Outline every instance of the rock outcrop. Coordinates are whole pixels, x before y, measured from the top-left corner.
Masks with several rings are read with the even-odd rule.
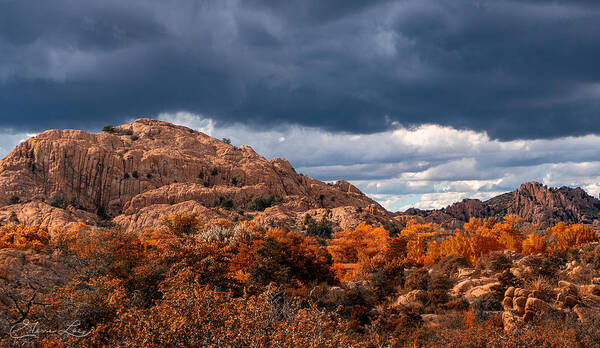
[[[76,225],[80,222],[90,225],[96,225],[99,221],[98,215],[69,206],[65,209],[54,207],[40,201],[33,201],[28,203],[22,204],[11,205],[0,208],[0,224],[23,224],[33,226],[39,226],[47,229],[52,232],[62,229],[67,229]]]
[[[506,290],[504,299],[502,302],[504,312],[502,317],[504,322],[505,329],[510,330],[514,329],[518,323],[527,323],[540,318],[563,318],[572,313],[581,321],[588,320],[590,316],[596,316],[600,308],[600,285],[595,284],[587,285],[580,285],[565,281],[559,281],[556,288],[543,291],[539,290],[532,290],[510,287]]]
[[[393,221],[393,215],[345,181],[328,184],[297,173],[287,160],[279,158],[268,161],[246,146],[236,147],[188,128],[152,119],[140,119],[132,123],[112,128],[97,134],[76,130],[49,130],[18,145],[13,152],[0,162],[0,219],[43,225],[51,229],[78,221],[92,223],[102,218],[110,218],[127,229],[141,229],[154,227],[161,216],[176,210],[197,213],[203,218],[255,218],[261,223],[272,226],[287,225],[301,225],[306,213],[317,219],[325,217],[341,228],[348,228],[366,220],[383,223]]]
[[[596,230],[600,229],[600,200],[588,195],[583,189],[566,187],[556,188],[550,188],[536,182],[523,183],[519,189],[498,196],[483,202],[476,199],[466,199],[439,210],[428,211],[412,209],[398,215],[409,218],[417,217],[425,221],[435,222],[449,229],[460,227],[471,218],[486,218],[491,217],[500,218],[509,214],[515,214],[521,217],[525,221],[539,226],[543,228],[551,226],[559,222],[572,223],[578,223],[590,225]]]

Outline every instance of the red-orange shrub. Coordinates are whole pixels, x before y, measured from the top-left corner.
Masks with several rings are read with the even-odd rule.
[[[28,226],[21,224],[19,225],[9,225],[0,227],[0,249],[9,248],[22,249],[20,250],[29,249],[40,250],[48,245],[50,241],[50,237],[47,230],[38,226]]]

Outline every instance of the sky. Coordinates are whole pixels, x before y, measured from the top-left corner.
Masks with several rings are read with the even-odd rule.
[[[580,186],[595,196],[600,192],[600,1],[498,0],[400,0],[396,1],[322,0],[285,1],[185,0],[176,1],[56,0],[52,1],[0,0],[0,156],[6,155],[18,142],[47,128],[78,128],[96,132],[106,124],[121,124],[139,117],[152,117],[186,125],[217,137],[229,137],[234,144],[248,144],[267,158],[286,157],[298,171],[325,181],[347,179],[391,210],[439,208],[467,197],[485,199],[517,188],[521,183],[535,180],[551,186]]]

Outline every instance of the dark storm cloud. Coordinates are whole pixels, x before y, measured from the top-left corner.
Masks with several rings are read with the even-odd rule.
[[[89,1],[59,0],[50,2],[0,0],[0,127],[33,130],[51,127],[96,127],[138,116],[183,110],[211,116],[221,122],[243,122],[257,126],[293,123],[355,133],[382,131],[395,121],[405,125],[432,123],[487,131],[491,136],[504,139],[550,137],[600,132],[600,89],[600,8],[595,1],[344,1]]]

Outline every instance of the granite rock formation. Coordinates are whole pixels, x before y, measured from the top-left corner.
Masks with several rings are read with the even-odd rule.
[[[18,145],[0,164],[0,220],[40,224],[52,230],[79,221],[94,223],[102,219],[110,219],[128,229],[142,229],[155,227],[160,217],[177,210],[196,213],[202,218],[254,218],[261,223],[271,226],[300,226],[307,212],[316,219],[325,217],[341,228],[349,228],[365,220],[383,223],[393,220],[393,215],[345,181],[328,184],[297,173],[287,160],[278,157],[269,161],[247,146],[237,147],[188,128],[152,119],[139,119],[132,123],[116,127],[106,127],[103,132],[92,134],[78,130],[49,130]]]
[[[571,188],[567,187],[555,188],[548,187],[536,182],[529,182],[521,185],[517,190],[497,196],[486,201],[482,201],[475,199],[466,199],[439,210],[433,210],[427,211],[415,209],[410,209],[398,215],[404,218],[416,218],[425,221],[435,222],[449,229],[461,227],[463,223],[472,218],[501,218],[509,214],[515,214],[521,217],[524,221],[535,224],[542,228],[552,226],[559,222],[572,223],[578,223],[590,225],[596,230],[600,228],[600,200],[588,195],[582,188]]]

